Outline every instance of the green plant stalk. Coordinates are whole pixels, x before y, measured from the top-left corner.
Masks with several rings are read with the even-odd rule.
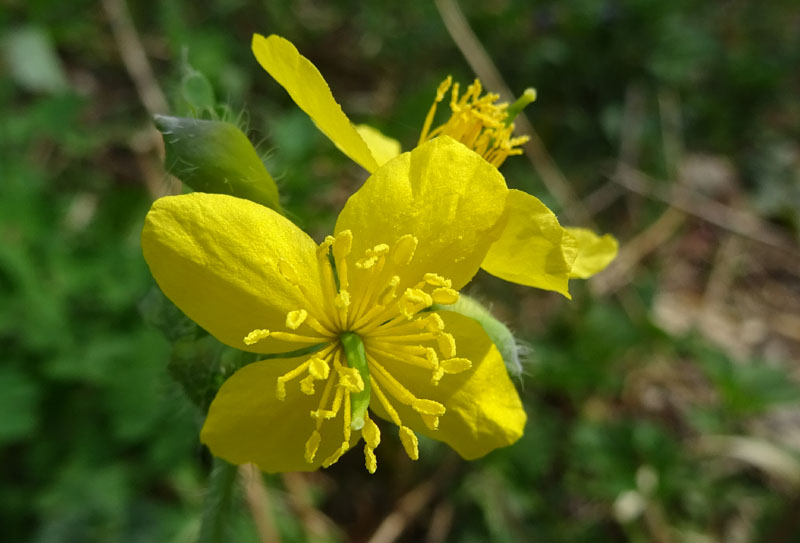
[[[364,427],[365,417],[369,404],[371,392],[370,375],[367,363],[365,350],[363,342],[358,334],[351,332],[345,332],[340,335],[340,340],[344,349],[348,365],[358,371],[364,383],[364,388],[361,392],[355,393],[351,393],[351,428],[355,430],[360,430]]]
[[[215,458],[210,478],[204,506],[203,516],[197,543],[221,543],[230,541],[229,532],[230,518],[234,497],[238,467],[219,458]]]

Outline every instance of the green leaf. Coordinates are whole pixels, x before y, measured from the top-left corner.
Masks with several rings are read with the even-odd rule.
[[[166,170],[196,191],[231,195],[250,200],[282,213],[277,186],[247,137],[234,125],[228,122],[203,120],[156,115],[154,119],[155,125],[163,134],[166,151]]]
[[[200,72],[193,70],[187,73],[182,79],[181,84],[181,92],[183,97],[190,106],[197,112],[209,111],[213,111],[215,106],[215,98],[213,88],[207,78]]]
[[[35,430],[38,423],[38,410],[39,390],[35,382],[24,374],[12,368],[1,368],[0,373],[0,411],[3,415],[0,419],[0,445],[8,443],[31,436]]]
[[[36,26],[26,26],[10,31],[2,41],[2,50],[4,59],[9,69],[10,75],[15,82],[30,91],[48,93],[60,93],[68,89],[69,85],[63,66],[57,54],[55,45],[44,28]]]

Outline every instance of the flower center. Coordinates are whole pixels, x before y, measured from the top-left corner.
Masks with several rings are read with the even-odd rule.
[[[456,357],[456,345],[453,336],[445,331],[444,321],[437,313],[426,311],[434,304],[453,304],[459,299],[449,280],[433,273],[425,273],[417,283],[398,293],[398,286],[405,283],[402,278],[413,258],[418,240],[406,234],[392,244],[380,244],[368,249],[358,258],[351,254],[353,234],[347,229],[334,237],[328,236],[318,248],[317,255],[321,275],[323,299],[313,300],[288,262],[281,260],[277,265],[284,278],[301,291],[308,305],[287,313],[285,324],[290,331],[254,330],[243,339],[248,346],[267,337],[305,344],[323,343],[323,347],[298,366],[277,379],[275,396],[282,401],[287,397],[287,383],[301,377],[298,387],[303,394],[319,396],[318,408],[310,413],[316,425],[305,445],[305,461],[312,463],[322,440],[322,426],[342,413],[342,443],[322,464],[325,468],[334,463],[350,448],[353,431],[360,431],[365,443],[366,468],[372,473],[377,465],[374,450],[380,442],[380,430],[368,414],[373,397],[391,421],[399,427],[399,435],[407,455],[415,461],[418,457],[418,440],[413,431],[403,423],[400,412],[404,410],[403,418],[417,415],[430,430],[436,430],[447,409],[441,403],[416,396],[403,382],[403,376],[421,368],[429,372],[434,386],[447,374],[459,373],[472,367],[468,359]],[[318,381],[325,382],[321,392],[315,387]]]
[[[478,78],[471,84],[463,95],[459,96],[459,83],[452,84],[452,77],[448,76],[439,86],[433,103],[426,117],[418,144],[419,145],[438,136],[445,135],[452,137],[476,152],[496,167],[500,166],[508,156],[523,154],[519,146],[530,140],[528,136],[512,137],[514,127],[513,120],[524,107],[535,100],[536,95],[534,89],[527,89],[521,98],[510,106],[505,103],[496,104],[499,94],[487,93],[481,96],[482,87]],[[445,123],[431,130],[431,126],[439,103],[444,99],[446,93],[452,87],[450,104],[451,116]]]

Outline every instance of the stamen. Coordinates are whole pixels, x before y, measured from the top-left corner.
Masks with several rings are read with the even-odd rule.
[[[365,422],[362,431],[362,436],[369,447],[373,449],[377,448],[380,442],[380,431],[376,423],[367,415],[365,418]]]
[[[437,106],[442,100],[445,94],[452,84],[452,76],[448,75],[446,79],[438,86],[436,96],[432,105],[425,119],[418,144],[419,145],[427,141],[427,137],[436,112]]]
[[[378,385],[377,380],[372,375],[370,379],[371,383],[371,388],[374,393],[392,421],[395,425],[400,426],[402,425],[401,420],[396,410],[391,404],[382,390]]]
[[[315,395],[315,388],[314,384],[315,378],[314,376],[310,374],[304,378],[300,382],[300,386],[301,392],[307,395]]]
[[[402,404],[411,406],[417,397],[406,388],[389,372],[376,360],[368,354],[367,356],[373,369],[378,371],[373,373],[392,396],[393,396]]]
[[[527,89],[521,98],[509,107],[507,103],[496,103],[500,96],[490,92],[481,97],[482,88],[480,81],[476,79],[459,99],[459,83],[452,85],[450,105],[451,115],[446,122],[431,131],[430,127],[437,102],[434,103],[421,133],[420,144],[440,135],[447,135],[459,141],[482,156],[493,165],[498,166],[509,156],[523,153],[518,146],[529,140],[528,136],[512,137],[514,126],[512,121],[524,107],[535,99],[535,92],[531,89]]]
[[[441,362],[436,369],[433,376],[432,381],[434,385],[438,385],[438,383],[445,374],[457,374],[472,368],[472,363],[470,360],[463,358],[451,358]]]
[[[330,337],[316,336],[309,336],[296,334],[288,332],[277,331],[275,332],[270,332],[269,336],[273,337],[280,340],[288,342],[303,343],[320,343],[329,341]]]
[[[405,234],[396,241],[392,251],[392,259],[395,264],[399,266],[407,266],[413,258],[418,242],[416,237],[410,234]]]
[[[279,259],[278,264],[279,270],[281,274],[288,282],[297,287],[301,286],[301,282],[299,277],[296,271],[290,263],[284,259]]]
[[[323,461],[322,466],[326,468],[337,462],[341,457],[349,448],[349,443],[343,443],[333,454]]]
[[[421,310],[431,306],[433,304],[433,300],[429,294],[419,289],[407,289],[397,302],[398,307],[400,311],[406,318],[410,319]]]
[[[309,366],[309,373],[316,379],[320,380],[327,379],[329,375],[330,368],[328,363],[323,359],[315,356],[311,358]]]
[[[344,393],[344,388],[337,386],[333,402],[330,410],[326,410],[321,408],[311,412],[311,416],[319,420],[323,419],[328,420],[336,417],[341,406]]]
[[[303,373],[308,367],[310,363],[310,360],[307,361],[299,365],[292,370],[277,378],[276,385],[276,397],[281,401],[285,401],[286,393],[285,384]]]
[[[382,306],[388,305],[396,296],[396,289],[400,281],[400,277],[395,275],[391,278],[389,282],[384,288],[381,292],[378,297],[378,304]]]
[[[339,319],[340,328],[347,328],[347,324],[348,308],[351,302],[350,293],[346,290],[340,290],[334,299],[334,305],[337,310],[337,315]]]
[[[318,449],[321,439],[321,435],[318,430],[314,430],[305,445],[305,453],[304,458],[307,463],[312,463]]]
[[[451,305],[457,302],[459,297],[459,293],[453,289],[444,287],[440,287],[433,290],[431,294],[432,299],[436,304],[447,305]]]
[[[359,372],[355,368],[343,367],[339,367],[337,370],[339,377],[338,386],[342,387],[348,392],[353,393],[357,393],[364,390],[364,382]],[[349,394],[348,396],[348,402],[349,400]]]
[[[441,416],[446,412],[446,408],[441,404],[432,400],[422,399],[415,399],[412,403],[411,407],[417,412],[421,414],[435,416]]]
[[[346,258],[350,253],[352,245],[352,232],[349,230],[344,230],[335,236],[332,246],[332,251],[336,264],[336,268],[340,283],[340,290],[347,290],[349,286],[348,277],[347,261]]]
[[[411,355],[405,356],[401,356],[390,350],[382,349],[370,343],[370,350],[372,353],[379,354],[385,357],[407,364],[426,369],[434,369],[437,367],[431,364],[430,359]]]
[[[297,272],[291,264],[286,259],[280,259],[278,262],[278,269],[282,276],[291,284],[299,289],[305,300],[307,307],[314,307],[318,301],[318,296],[310,296],[308,290],[302,282]],[[331,329],[330,323],[324,320],[325,312],[322,312],[323,323],[327,329]],[[320,254],[320,249],[322,245],[319,246],[317,250],[318,257]],[[327,289],[323,288],[323,292],[327,292]]]
[[[399,436],[406,453],[411,460],[418,460],[419,456],[418,445],[418,438],[411,429],[405,426],[401,426],[399,430]]]
[[[286,327],[295,330],[301,326],[308,316],[308,312],[304,309],[297,310],[291,311],[287,314],[285,323]]]
[[[448,374],[457,374],[467,370],[472,367],[472,363],[469,359],[463,358],[450,358],[441,362],[440,367]]]
[[[380,430],[371,418],[365,414],[362,435],[365,441],[364,453],[365,455],[365,464],[368,471],[372,474],[376,471],[377,465],[377,461],[373,450],[380,444]]]
[[[389,246],[385,244],[379,244],[372,248],[366,250],[364,256],[356,262],[356,267],[363,269],[368,269],[375,265],[381,257],[389,252]]]
[[[434,273],[426,273],[424,276],[424,281],[433,286],[451,288],[452,284],[451,280],[445,278]]]
[[[439,334],[444,328],[444,323],[441,317],[438,313],[431,313],[424,318],[417,321],[426,329],[430,332],[434,334]]]
[[[456,352],[456,346],[454,338],[451,334],[445,332],[440,335],[437,339],[438,347],[444,358],[451,358],[455,356]]]
[[[252,345],[270,336],[270,331],[265,329],[257,329],[250,332],[242,341],[247,345]]]

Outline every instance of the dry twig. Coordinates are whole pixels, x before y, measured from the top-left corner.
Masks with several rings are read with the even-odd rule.
[[[155,114],[166,114],[168,110],[168,104],[164,94],[158,85],[140,39],[133,24],[129,10],[124,0],[101,0],[110,24],[113,36],[116,42],[124,64],[134,83],[141,101],[151,116]]]
[[[271,513],[268,494],[259,470],[254,464],[244,464],[239,467],[239,475],[245,491],[245,500],[257,529],[260,541],[264,543],[280,543],[281,540]]]

